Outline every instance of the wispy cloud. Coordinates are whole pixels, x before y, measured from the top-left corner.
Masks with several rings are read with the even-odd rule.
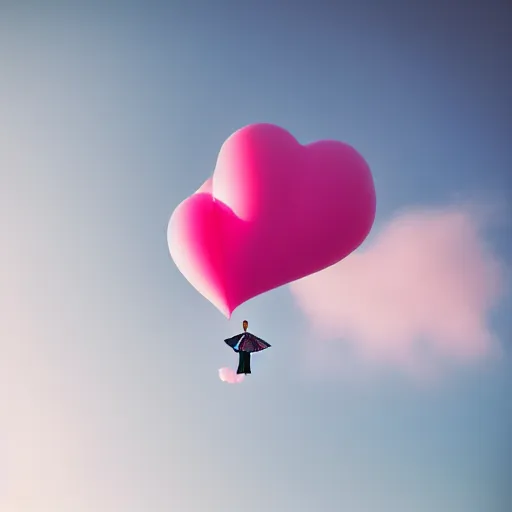
[[[244,379],[244,375],[242,374],[237,374],[236,371],[230,368],[225,367],[220,369],[219,370],[219,378],[224,382],[226,382],[232,384],[241,383]]]
[[[406,211],[395,218],[384,227],[367,250],[355,253],[336,265],[292,284],[291,289],[299,305],[307,316],[314,331],[323,339],[341,339],[351,347],[360,360],[375,363],[388,363],[414,372],[426,368],[435,361],[472,362],[489,355],[497,345],[489,323],[489,313],[497,303],[504,289],[505,268],[484,240],[482,232],[488,218],[475,213],[471,208],[450,207],[443,209]]]

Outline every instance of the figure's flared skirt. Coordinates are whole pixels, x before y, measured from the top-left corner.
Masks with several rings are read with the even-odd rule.
[[[239,365],[237,370],[237,374],[251,374],[251,370],[250,365],[251,354],[248,352],[239,351]]]
[[[237,335],[225,340],[224,339],[225,343],[236,351],[242,351],[250,353],[260,351],[270,347],[271,345],[251,333],[246,332]]]

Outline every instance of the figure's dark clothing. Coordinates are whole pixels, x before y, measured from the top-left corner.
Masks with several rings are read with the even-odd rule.
[[[237,374],[250,374],[251,372],[250,363],[251,353],[260,351],[272,346],[263,340],[248,332],[245,332],[224,340],[227,345],[231,347],[234,351],[239,353],[239,365],[237,370]]]
[[[248,352],[240,351],[239,354],[239,363],[237,371],[237,374],[251,374],[251,370],[250,365],[251,354]]]

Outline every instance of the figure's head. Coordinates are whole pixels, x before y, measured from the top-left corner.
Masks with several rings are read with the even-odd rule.
[[[244,331],[247,331],[248,325],[248,321],[246,320],[244,320],[242,324]]]

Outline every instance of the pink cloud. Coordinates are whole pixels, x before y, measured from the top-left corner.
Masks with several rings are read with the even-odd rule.
[[[312,330],[325,339],[342,339],[362,361],[374,363],[387,363],[412,371],[425,368],[429,363],[443,361],[472,362],[489,355],[497,347],[495,338],[489,326],[489,313],[497,303],[503,290],[504,268],[482,238],[482,219],[464,208],[447,208],[439,210],[412,211],[401,214],[384,227],[367,249],[353,254],[341,262],[323,271],[291,284],[292,292],[311,324]]]
[[[238,375],[234,370],[230,368],[225,367],[220,369],[219,370],[219,378],[224,382],[226,382],[232,384],[241,383],[244,379],[244,375]]]

